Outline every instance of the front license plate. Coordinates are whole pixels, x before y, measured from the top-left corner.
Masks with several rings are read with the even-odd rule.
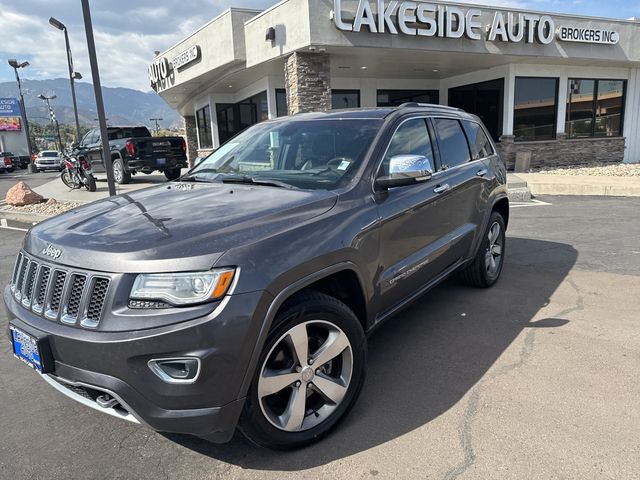
[[[157,164],[160,165],[165,165],[166,163],[166,158],[158,158],[157,160]]]
[[[41,352],[39,343],[37,339],[27,334],[13,326],[10,326],[12,336],[13,352],[16,357],[34,369],[42,373],[43,369]]]

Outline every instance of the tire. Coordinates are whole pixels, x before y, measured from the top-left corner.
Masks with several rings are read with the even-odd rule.
[[[506,230],[503,217],[495,210],[491,215],[487,228],[484,233],[477,253],[473,260],[461,273],[462,280],[469,285],[482,288],[487,288],[492,286],[498,281],[503,267],[506,249]]]
[[[69,170],[65,169],[61,174],[61,179],[66,186],[71,189],[72,189],[76,188],[75,183],[74,185],[73,179]]]
[[[359,396],[366,374],[366,339],[358,318],[345,304],[330,296],[315,292],[299,294],[284,304],[276,318],[257,365],[239,423],[237,427],[248,440],[262,447],[281,450],[299,448],[317,441],[329,432],[351,408]],[[291,347],[294,336],[300,340],[297,345],[306,345],[309,360],[297,361],[298,355],[305,356],[304,349]],[[278,371],[280,375],[262,376],[263,371]],[[323,395],[322,391],[330,392],[333,402]],[[273,383],[269,380],[280,376],[281,381]],[[331,345],[335,345],[334,349],[322,350]],[[329,361],[320,364],[322,358]]]
[[[89,174],[85,173],[84,175],[86,180],[85,187],[89,192],[95,192],[97,188],[96,187],[96,181],[92,174]]]
[[[126,171],[124,164],[121,158],[117,158],[113,160],[113,167],[114,179],[116,183],[121,184],[129,184],[131,180],[131,173]]]
[[[179,168],[176,168],[172,169],[168,169],[164,170],[164,174],[166,178],[170,181],[174,181],[180,177],[181,169]]]
[[[15,168],[9,168],[5,170],[9,173],[13,173],[14,169]]]

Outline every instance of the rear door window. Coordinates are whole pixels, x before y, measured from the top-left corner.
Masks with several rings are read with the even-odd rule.
[[[468,138],[474,160],[485,158],[494,154],[494,150],[491,143],[488,138],[483,129],[478,123],[470,121],[462,121]]]
[[[468,162],[471,158],[469,147],[465,134],[459,121],[454,119],[438,118],[434,118],[433,122],[437,137],[441,163],[443,169],[447,168],[451,168]]]

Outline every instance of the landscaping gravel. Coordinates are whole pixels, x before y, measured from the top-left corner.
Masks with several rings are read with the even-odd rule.
[[[8,212],[23,213],[34,214],[46,216],[55,216],[82,205],[84,203],[74,202],[60,201],[50,200],[36,204],[21,206],[7,206],[3,209]]]
[[[532,169],[533,173],[561,175],[585,175],[598,176],[621,177],[636,177],[640,176],[640,164],[600,164],[592,165],[580,165],[551,168]]]

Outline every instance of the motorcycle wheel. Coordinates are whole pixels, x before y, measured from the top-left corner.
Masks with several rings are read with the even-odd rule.
[[[97,188],[96,185],[96,181],[92,174],[88,174],[84,172],[83,171],[84,181],[84,185],[86,189],[90,192],[95,192]]]
[[[71,189],[75,189],[76,185],[74,184],[73,177],[69,169],[65,169],[61,174],[61,179],[66,186]]]

